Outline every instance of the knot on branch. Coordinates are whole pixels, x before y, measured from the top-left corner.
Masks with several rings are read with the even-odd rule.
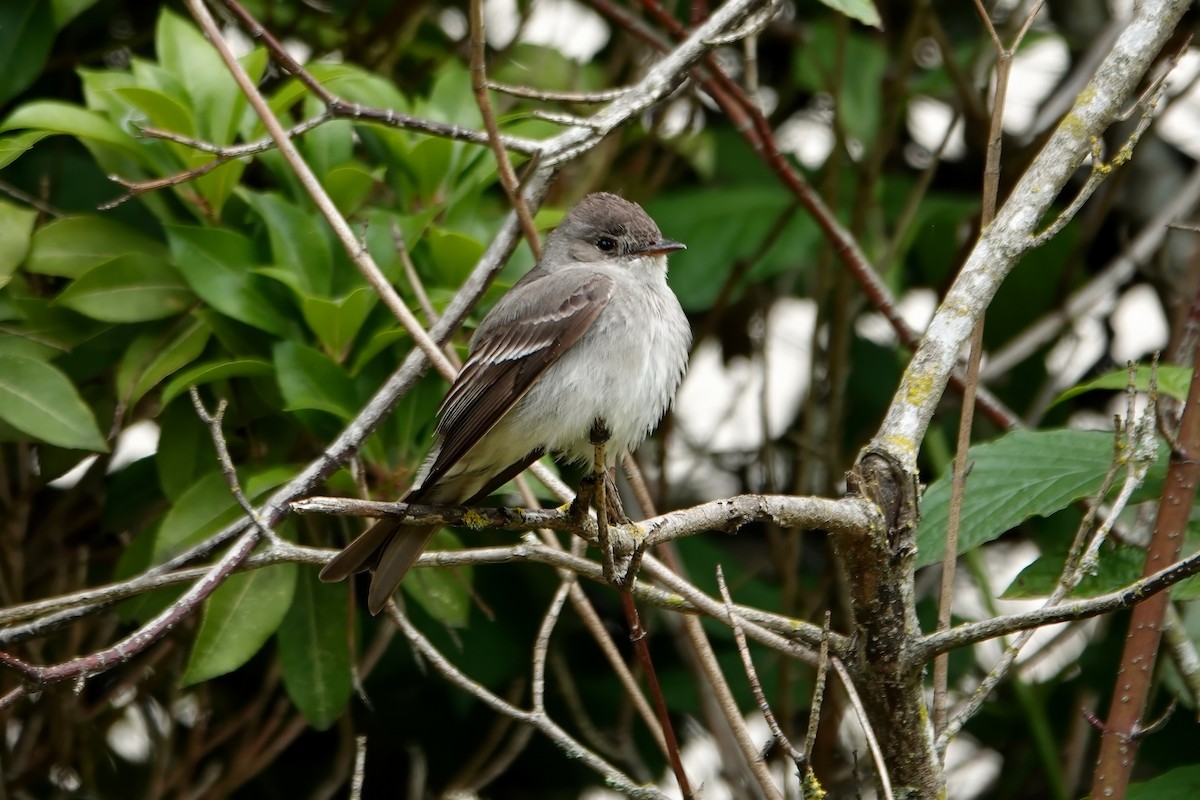
[[[857,463],[847,474],[848,493],[862,497],[875,505],[882,515],[885,523],[888,550],[893,560],[915,553],[915,533],[919,519],[918,502],[918,484],[915,476],[909,476],[898,462],[886,454],[878,451],[868,451],[862,455]]]

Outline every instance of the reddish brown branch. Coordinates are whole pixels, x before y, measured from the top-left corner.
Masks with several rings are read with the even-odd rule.
[[[1148,701],[1169,595],[1162,592],[1137,605],[1131,613],[1129,627],[1093,779],[1092,796],[1120,800],[1125,797],[1139,742],[1147,727],[1140,722]],[[1174,446],[1143,573],[1147,577],[1172,564],[1179,558],[1200,475],[1200,343],[1193,352],[1193,374]],[[1189,313],[1189,324],[1194,329],[1200,325],[1200,293],[1196,294]]]

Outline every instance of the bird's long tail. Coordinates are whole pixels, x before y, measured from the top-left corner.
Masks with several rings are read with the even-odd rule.
[[[345,548],[321,570],[319,577],[324,582],[334,582],[342,580],[357,572],[370,569],[373,573],[368,595],[368,607],[373,616],[378,614],[441,525],[409,525],[397,518],[386,518],[377,522]]]

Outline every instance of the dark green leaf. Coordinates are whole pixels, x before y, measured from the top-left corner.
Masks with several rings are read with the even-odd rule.
[[[54,366],[28,356],[0,354],[0,418],[22,432],[45,442],[67,448],[107,452],[108,448],[90,408],[83,402],[70,379]]]
[[[683,242],[689,249],[670,258],[670,284],[684,307],[690,310],[707,310],[720,293],[731,264],[754,256],[777,222],[795,202],[783,189],[768,183],[722,188],[719,203],[703,193],[692,192],[663,195],[646,207],[667,237]],[[816,228],[803,213],[796,213],[766,253],[760,254],[747,280],[762,280],[803,264],[819,240]]]
[[[118,398],[131,409],[148,392],[162,381],[199,357],[208,341],[211,331],[201,319],[192,317],[181,327],[173,326],[165,331],[153,331],[142,335],[131,344],[117,374],[117,386]]]
[[[875,39],[853,30],[843,38],[832,20],[823,20],[812,26],[811,36],[805,47],[795,49],[797,79],[808,90],[826,92],[834,98],[837,117],[848,133],[867,147],[873,142],[881,120],[883,79],[888,66],[888,53]],[[842,59],[851,69],[839,69],[837,65]],[[840,77],[841,85],[831,85]]]
[[[305,293],[325,297],[330,292],[332,279],[332,255],[329,242],[321,230],[326,224],[275,194],[259,194],[244,192],[245,198],[265,222],[271,245],[273,259],[282,269],[292,271],[301,279],[299,284]]]
[[[231,672],[240,667],[253,657],[279,627],[291,603],[295,584],[297,564],[281,563],[250,571],[231,575],[209,598],[205,604],[203,619],[182,682],[185,687]]]
[[[356,391],[351,380],[339,366],[319,351],[294,342],[280,342],[274,349],[275,366],[280,389],[287,404],[286,410],[319,410],[333,414],[345,421],[351,420],[357,412],[359,404]]]
[[[1193,800],[1200,795],[1200,765],[1191,765],[1176,768],[1149,780],[1130,785],[1126,795],[1127,800]]]
[[[425,240],[430,250],[431,258],[435,271],[430,284],[444,286],[460,286],[476,265],[484,250],[484,246],[474,239],[461,233],[431,227],[426,233]]]
[[[1098,491],[1113,459],[1113,435],[1103,432],[1071,430],[1030,431],[1013,431],[992,442],[971,446],[968,457],[970,469],[964,497],[958,549],[961,553],[993,540],[1031,516],[1046,516]],[[949,474],[944,474],[928,488],[921,501],[918,567],[938,562],[943,557],[950,492]],[[1160,458],[1155,467],[1161,476],[1164,460]]]
[[[352,695],[351,642],[346,626],[349,592],[347,583],[326,584],[319,581],[315,569],[305,566],[300,573],[291,605],[276,635],[280,663],[284,685],[296,706],[315,729],[324,731],[340,716]]]
[[[108,217],[86,216],[67,216],[55,220],[34,232],[28,258],[24,267],[27,272],[73,278],[79,277],[89,270],[118,256],[134,253],[165,260],[168,250],[159,242],[130,227]]]
[[[112,322],[140,322],[178,315],[185,311],[196,299],[178,272],[166,262],[155,257],[138,253],[129,253],[117,257],[90,270],[72,283],[56,298],[56,303],[97,320]]]
[[[225,315],[273,334],[282,335],[293,329],[293,324],[268,295],[264,289],[263,278],[253,273],[253,247],[249,240],[229,230],[168,225],[167,230],[171,249],[177,264],[190,286],[205,302]]]
[[[303,297],[301,307],[305,321],[333,356],[340,362],[344,359],[351,345],[367,316],[379,298],[373,290],[367,287],[360,287],[339,300],[329,300],[317,297]]]
[[[464,566],[444,569],[424,568],[412,570],[401,584],[402,588],[435,619],[450,627],[465,627],[469,621],[473,568]],[[459,550],[463,547],[458,537],[448,529],[443,529],[436,534],[430,549]]]
[[[1173,365],[1162,364],[1157,367],[1157,382],[1158,392],[1181,401],[1186,399],[1192,372],[1190,368]],[[1108,390],[1124,391],[1129,383],[1129,372],[1123,368],[1074,387],[1062,393],[1054,402],[1056,404],[1075,396],[1090,391],[1103,389]],[[1139,365],[1133,383],[1135,389],[1140,392],[1149,392],[1151,365]]]
[[[232,522],[244,513],[233,496],[223,474],[214,470],[198,480],[183,493],[164,517],[153,550],[153,561],[159,563],[177,552],[208,537]],[[295,473],[293,468],[285,466],[276,466],[241,477],[241,484],[246,495],[252,501],[265,492],[283,483]],[[216,458],[214,450],[211,463],[216,470]]]
[[[269,362],[256,359],[238,359],[229,361],[211,361],[196,365],[173,378],[163,390],[161,402],[165,405],[194,385],[198,386],[233,377],[259,376],[271,374],[273,367]]]
[[[1140,578],[1145,558],[1145,551],[1129,547],[1103,548],[1095,572],[1085,576],[1071,596],[1079,598],[1094,597],[1126,586]],[[1044,554],[1023,569],[1004,592],[1002,597],[1009,599],[1036,598],[1048,596],[1056,586],[1064,565],[1065,554],[1061,552]]]
[[[214,449],[208,429],[198,417],[190,400],[168,404],[164,402],[165,409],[159,414],[160,440],[164,445],[158,448],[155,457],[159,484],[163,493],[172,504],[177,504],[186,491],[214,469]],[[156,533],[154,540],[145,546],[145,567],[150,565],[153,552],[153,544],[158,538]]]
[[[363,167],[355,163],[338,165],[329,171],[322,183],[330,197],[343,215],[349,216],[357,212],[380,180],[382,176],[373,174]]]
[[[44,0],[5,0],[0,6],[0,106],[17,95],[36,79],[49,55],[55,34],[55,22],[52,6]]]
[[[59,29],[64,27],[79,14],[96,4],[99,0],[51,0],[50,4],[54,14],[55,25]]]
[[[47,131],[29,131],[24,133],[6,137],[0,137],[0,169],[6,167],[34,146],[38,142],[52,134]]]

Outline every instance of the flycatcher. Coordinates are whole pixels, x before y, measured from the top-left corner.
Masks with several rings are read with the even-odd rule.
[[[667,254],[685,247],[663,237],[657,225],[640,206],[608,193],[594,193],[581,198],[546,240],[541,260],[488,313],[472,338],[468,359],[440,406],[435,443],[404,500],[413,504],[470,505],[482,500],[548,451],[570,461],[590,461],[595,451],[590,436],[594,428],[608,431],[607,468],[624,450],[634,450],[660,421],[683,378],[691,339],[689,323],[667,283]],[[373,570],[367,608],[377,615],[440,526],[406,524],[401,517],[381,519],[338,554],[319,574],[323,581],[337,581],[364,569]]]

